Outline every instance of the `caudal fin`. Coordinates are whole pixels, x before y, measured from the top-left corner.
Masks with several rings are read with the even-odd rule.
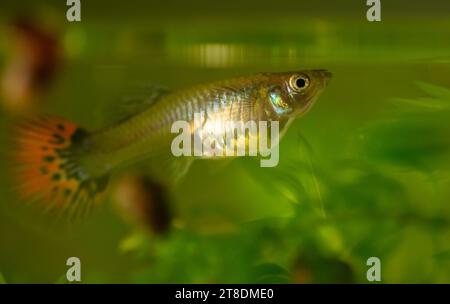
[[[19,192],[23,199],[30,201],[36,201],[40,203],[47,209],[54,209],[72,214],[83,214],[94,204],[100,193],[104,192],[107,184],[107,177],[92,178],[79,165],[77,161],[80,143],[87,133],[75,124],[65,119],[56,117],[41,117],[23,123],[19,126],[16,136],[17,145],[13,155],[17,167]]]

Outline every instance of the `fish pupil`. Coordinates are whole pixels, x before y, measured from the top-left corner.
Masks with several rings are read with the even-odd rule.
[[[296,86],[299,88],[304,88],[306,84],[306,83],[305,79],[301,78],[298,78],[296,81]]]

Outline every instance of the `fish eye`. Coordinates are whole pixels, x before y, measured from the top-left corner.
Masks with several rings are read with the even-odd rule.
[[[310,84],[310,80],[306,75],[300,74],[302,75],[294,75],[290,78],[289,83],[290,87],[295,91],[297,92],[301,92],[306,89],[309,85]]]

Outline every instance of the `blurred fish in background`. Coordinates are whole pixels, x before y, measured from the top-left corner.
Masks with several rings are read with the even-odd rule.
[[[136,173],[124,176],[114,185],[113,196],[113,203],[118,215],[126,222],[131,225],[136,226],[145,231],[151,234],[160,235],[166,234],[170,229],[172,218],[172,214],[170,210],[169,201],[167,190],[163,185],[155,182],[145,174]]]
[[[51,85],[60,69],[62,64],[62,49],[60,36],[57,30],[53,28],[43,26],[43,23],[29,17],[19,17],[5,26],[4,31],[8,37],[7,53],[7,57],[1,71],[1,94],[4,108],[10,112],[17,113],[27,111],[38,108],[45,98],[45,94]]]

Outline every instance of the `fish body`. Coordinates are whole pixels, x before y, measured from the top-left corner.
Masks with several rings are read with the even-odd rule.
[[[292,120],[306,113],[326,86],[332,74],[325,70],[308,70],[304,71],[279,73],[264,73],[200,85],[166,94],[150,104],[146,109],[101,130],[89,132],[66,120],[49,118],[44,121],[36,121],[22,129],[22,134],[19,139],[19,154],[26,156],[17,158],[25,173],[22,180],[27,181],[32,177],[45,184],[43,191],[31,191],[30,196],[47,192],[44,196],[47,200],[62,201],[62,205],[79,200],[80,193],[89,202],[98,192],[102,191],[109,175],[114,169],[141,162],[158,162],[163,157],[171,158],[171,143],[174,137],[171,128],[176,121],[186,121],[190,126],[193,134],[199,126],[211,125],[223,125],[228,122],[246,122],[278,121],[282,135]],[[39,150],[42,157],[52,160],[49,164],[39,159],[30,159],[25,157],[34,150]],[[68,182],[65,191],[59,188],[62,182]],[[202,114],[200,124],[196,123],[196,114]],[[214,128],[216,133],[224,132],[222,128]],[[219,137],[225,134],[213,134]],[[46,185],[42,179],[48,179]],[[62,198],[63,191],[67,196]],[[58,161],[58,166],[52,166]]]

